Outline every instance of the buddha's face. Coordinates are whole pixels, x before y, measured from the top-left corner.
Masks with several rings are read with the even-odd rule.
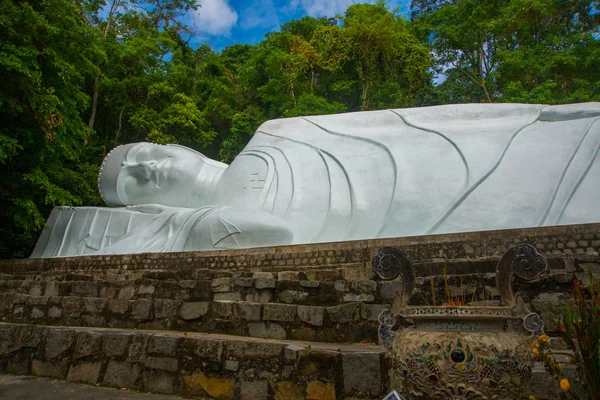
[[[115,205],[159,204],[168,206],[185,207],[201,206],[199,195],[202,191],[212,189],[203,186],[209,182],[217,163],[188,148],[176,145],[159,145],[147,143],[138,143],[129,147],[126,151],[116,152],[110,160],[112,173],[105,177],[101,175],[101,179],[115,179],[112,175],[116,175],[116,192],[117,201],[106,201]]]

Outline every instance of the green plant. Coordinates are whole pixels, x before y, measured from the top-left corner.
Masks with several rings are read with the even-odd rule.
[[[573,291],[574,305],[565,310],[560,320],[555,323],[557,332],[566,344],[567,352],[553,351],[550,347],[550,340],[542,337],[532,343],[532,350],[537,359],[542,362],[547,370],[559,384],[561,388],[569,398],[590,398],[594,400],[600,399],[600,301],[598,295],[599,280],[593,276],[590,268],[589,272],[589,286],[585,287],[580,281],[575,280]],[[578,381],[572,383],[565,374],[560,362],[556,358],[557,353],[570,356],[567,364],[575,365],[577,369]]]

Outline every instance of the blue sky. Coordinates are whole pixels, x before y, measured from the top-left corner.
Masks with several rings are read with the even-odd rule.
[[[343,13],[349,5],[359,2],[374,2],[375,0],[358,1],[354,0],[257,0],[253,1],[243,0],[200,0],[201,7],[190,16],[195,33],[195,38],[191,41],[197,44],[206,43],[217,50],[235,43],[256,43],[264,38],[265,33],[278,30],[283,23],[308,15],[313,17],[330,16]],[[408,16],[411,0],[387,0],[391,9],[398,7],[403,15]]]

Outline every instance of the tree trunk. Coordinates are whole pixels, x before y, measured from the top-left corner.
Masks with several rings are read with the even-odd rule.
[[[362,89],[361,102],[361,109],[362,111],[366,111],[368,110],[369,102],[369,98],[368,93],[370,85],[369,84],[368,80],[364,80],[366,81],[363,81]]]
[[[98,100],[98,87],[100,76],[99,70],[95,75],[94,82],[92,100],[92,107],[90,117],[88,123],[89,128],[93,129],[95,122]],[[116,12],[120,5],[121,0],[113,0],[107,19],[107,23],[105,29],[103,33],[103,40],[105,40],[109,31],[113,19]],[[84,138],[84,145],[86,145],[88,141],[87,138]]]
[[[98,87],[100,76],[99,72],[97,72],[95,76],[94,83],[92,101],[92,107],[88,125],[90,129],[93,129],[96,115],[98,98]]]
[[[122,119],[124,111],[125,106],[123,106],[120,111],[118,122],[118,128],[115,134],[114,142],[114,146],[116,147],[118,143],[118,139],[121,131],[122,125]]]

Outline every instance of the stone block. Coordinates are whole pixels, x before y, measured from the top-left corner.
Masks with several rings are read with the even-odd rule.
[[[137,364],[112,360],[108,364],[103,381],[103,385],[107,386],[111,386],[119,388],[134,388],[139,377],[141,368]]]
[[[276,280],[272,278],[256,278],[258,279],[254,279],[254,284],[256,289],[272,289],[276,288]]]
[[[150,284],[140,284],[139,288],[138,289],[138,294],[143,295],[147,294],[150,295],[154,294],[155,290],[155,286]]]
[[[44,294],[45,297],[56,296],[60,295],[59,294],[59,282],[55,281],[47,281],[46,284]]]
[[[93,314],[99,314],[103,312],[105,307],[107,303],[107,299],[103,298],[91,297],[83,297],[83,301],[85,312]]]
[[[300,273],[296,271],[281,271],[283,272],[278,272],[277,278],[280,282],[285,280],[290,281],[298,281],[300,278]]]
[[[258,381],[246,381],[242,380],[240,386],[240,400],[267,400],[268,396],[268,382],[264,380]]]
[[[72,365],[69,370],[67,377],[67,381],[80,382],[84,382],[90,384],[95,384],[98,382],[100,373],[101,366],[101,362],[95,362],[93,363],[84,363],[76,365]]]
[[[181,306],[181,302],[179,301],[167,299],[154,299],[154,318],[172,318],[176,317]]]
[[[310,280],[301,280],[298,282],[301,287],[310,288],[317,288],[319,287],[321,282],[320,281]]]
[[[77,317],[85,310],[82,299],[78,297],[67,296],[62,298],[61,303],[62,309],[63,307],[63,312],[65,316]]]
[[[23,338],[25,334],[25,326],[17,325],[7,326],[0,326],[0,357],[20,350],[23,344]]]
[[[389,309],[389,306],[385,304],[366,304],[368,305],[364,305],[363,313],[362,317],[367,320],[374,321],[378,321],[379,316],[384,310]]]
[[[100,353],[102,345],[102,334],[95,332],[84,332],[86,331],[77,333],[77,337],[75,349],[73,357],[76,358],[81,358]]]
[[[32,282],[29,287],[28,291],[28,295],[37,297],[41,296],[43,292],[42,288],[42,284],[39,282]]]
[[[101,286],[99,293],[100,297],[109,299],[113,299],[117,296],[117,290],[114,286],[110,286],[106,285],[105,286]],[[129,299],[124,299],[127,300]]]
[[[356,280],[351,282],[351,287],[354,292],[359,293],[368,293],[372,294],[376,292],[377,287],[377,283],[375,281],[369,280]]]
[[[30,312],[30,316],[31,320],[35,322],[36,318],[37,319],[43,318],[45,314],[43,310],[37,307],[34,307]]]
[[[308,292],[289,290],[285,290],[278,293],[279,300],[285,303],[290,304],[300,304],[304,302],[308,297]]]
[[[185,302],[181,307],[179,314],[184,320],[192,320],[200,318],[207,314],[211,302]]]
[[[47,336],[45,349],[46,359],[52,359],[57,357],[61,355],[65,352],[71,347],[74,337],[73,331],[65,329],[50,329]]]
[[[114,357],[120,357],[126,354],[127,347],[128,349],[130,339],[132,335],[111,333],[107,333],[102,336],[102,349],[105,356],[109,358]]]
[[[212,361],[220,362],[221,361],[224,345],[223,347],[223,342],[216,340],[198,340],[195,345],[195,353],[198,357]]]
[[[80,296],[97,297],[98,295],[98,288],[96,283],[88,281],[76,281],[71,283],[71,290],[74,295]]]
[[[193,294],[193,300],[208,301],[212,300],[213,293],[211,287],[213,281],[201,279],[196,281],[196,285]]]
[[[332,322],[337,323],[345,323],[353,321],[359,320],[361,316],[360,313],[361,310],[360,303],[346,303],[348,304],[343,304],[326,308],[328,317]]]
[[[48,297],[42,296],[29,296],[27,299],[27,305],[46,305],[48,302]]]
[[[273,303],[264,304],[263,319],[267,321],[294,321],[296,317],[297,309],[296,305]]]
[[[225,360],[224,369],[228,371],[235,372],[237,372],[239,368],[239,361],[235,360]]]
[[[254,286],[254,280],[251,278],[235,278],[234,282],[235,286],[249,288]]]
[[[12,304],[15,305],[26,304],[29,298],[29,296],[25,294],[19,293],[14,293],[12,297]]]
[[[373,274],[373,272],[370,266],[370,263],[366,264],[363,266],[350,267],[346,267],[342,269],[342,278],[347,281],[360,280],[367,280],[371,278]]]
[[[282,339],[286,339],[286,332],[280,325],[276,324],[271,324],[263,322],[252,322],[248,323],[249,336],[263,338]]]
[[[148,368],[162,370],[173,372],[178,371],[178,361],[176,358],[156,357],[147,357],[144,364]]]
[[[305,349],[305,347],[292,344],[291,344],[287,346],[286,345],[284,352],[284,356],[286,360],[290,361],[294,361],[298,358],[299,352]]]
[[[300,400],[305,399],[305,392],[303,387],[291,381],[281,381],[274,384],[274,400]]]
[[[228,292],[232,291],[233,287],[233,282],[232,278],[228,277],[223,277],[225,278],[216,278],[212,280],[211,286],[211,290],[216,293],[217,292]]]
[[[214,296],[213,300],[216,301],[241,301],[241,294],[238,292],[223,292],[219,293],[215,293]]]
[[[100,314],[101,315],[84,315],[81,317],[83,326],[98,327],[105,327],[107,324],[106,320],[104,316]]]
[[[366,394],[373,397],[378,397],[381,393],[381,381],[380,358],[378,353],[344,353],[342,356],[342,361],[344,392],[346,394]]]
[[[274,277],[273,273],[269,272],[254,272],[252,276],[253,279],[274,279]]]
[[[49,377],[61,379],[64,379],[67,373],[68,365],[68,360],[48,361],[43,361],[33,359],[31,366],[31,374],[37,376]]]
[[[13,293],[0,293],[0,310],[3,311],[9,311],[12,305],[12,301]]]
[[[212,310],[216,318],[220,318],[229,319],[233,316],[233,303],[228,301],[214,301],[212,304]]]
[[[334,284],[334,287],[336,291],[344,292],[348,292],[350,289],[350,283],[349,281],[341,280],[336,280]]]
[[[176,336],[153,335],[150,340],[148,348],[148,352],[152,354],[176,356],[178,346],[180,338]]]
[[[57,319],[61,317],[62,315],[62,308],[57,307],[55,306],[51,306],[48,311],[48,317],[52,319]]]
[[[239,319],[250,321],[261,321],[261,316],[262,304],[258,303],[242,302],[238,302],[233,305],[234,318]]]
[[[146,357],[147,346],[149,341],[149,335],[136,335],[132,337],[130,345],[129,345],[127,361],[136,362],[143,362]]]
[[[121,315],[126,313],[129,309],[129,301],[125,299],[108,299],[107,303],[107,307],[110,312]]]
[[[131,300],[134,297],[135,293],[135,288],[131,285],[120,288],[118,292],[117,299],[127,300]]]
[[[199,372],[182,376],[182,388],[180,393],[183,395],[196,396],[203,396],[207,395],[212,398],[225,400],[234,398],[235,380],[230,378],[213,377],[206,375],[202,372]]]
[[[323,326],[323,321],[325,308],[316,306],[297,306],[297,314],[299,319],[309,324],[317,326]]]
[[[245,358],[254,360],[259,359],[270,359],[279,357],[285,345],[279,343],[265,342],[247,342],[231,341],[227,343],[227,357],[240,358]]]
[[[325,383],[318,381],[312,381],[308,382],[306,390],[306,400],[336,400],[335,385],[332,383]]]
[[[325,269],[315,269],[309,270],[304,272],[304,274],[309,281],[324,281],[333,282],[339,279],[340,275],[338,270],[330,269],[329,270]]]
[[[372,302],[375,300],[374,295],[370,294],[365,294],[346,293],[343,297],[343,301],[346,302]]]
[[[133,319],[140,320],[148,320],[153,319],[153,304],[152,300],[146,299],[134,300],[133,302],[131,314]]]
[[[162,371],[152,370],[145,370],[143,374],[143,384],[144,390],[153,393],[172,394],[176,392],[177,379],[173,376],[166,373]]]

